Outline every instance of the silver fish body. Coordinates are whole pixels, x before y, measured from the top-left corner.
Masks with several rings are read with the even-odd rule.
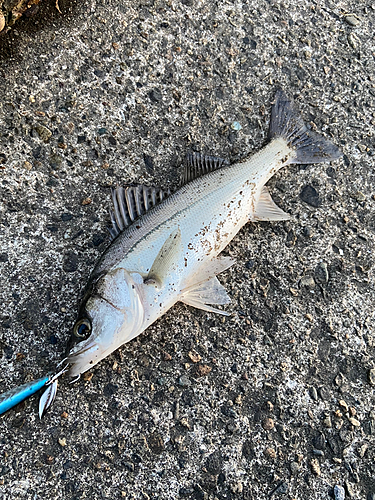
[[[231,259],[219,255],[238,232],[250,220],[284,220],[290,217],[273,203],[265,184],[276,172],[286,165],[294,163],[313,163],[337,159],[342,154],[331,142],[307,130],[293,104],[282,92],[278,92],[271,116],[269,144],[249,159],[230,165],[218,159],[195,156],[185,178],[194,178],[158,204],[147,200],[153,198],[147,188],[129,191],[119,189],[114,194],[116,237],[102,257],[92,274],[89,287],[80,310],[80,315],[74,330],[80,342],[71,349],[67,361],[70,365],[70,376],[78,376],[93,366],[120,346],[138,335],[179,301],[205,310],[227,314],[211,305],[224,305],[231,300],[215,277],[234,263]],[[128,218],[135,221],[125,228]]]

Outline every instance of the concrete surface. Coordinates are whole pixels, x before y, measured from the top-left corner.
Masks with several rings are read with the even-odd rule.
[[[135,180],[175,189],[185,152],[196,150],[225,157],[233,161],[250,155],[265,143],[271,103],[277,86],[294,96],[311,127],[323,133],[343,148],[344,158],[330,165],[292,166],[278,173],[268,185],[276,202],[294,217],[287,223],[248,224],[226,250],[238,263],[221,278],[233,299],[228,320],[179,305],[141,336],[109,357],[82,380],[70,387],[62,381],[54,406],[40,423],[35,397],[0,418],[0,498],[5,499],[227,499],[262,500],[273,498],[313,500],[349,498],[375,500],[374,316],[374,139],[375,107],[374,34],[375,4],[364,1],[166,0],[98,1],[60,2],[61,15],[50,2],[48,20],[39,15],[20,22],[0,40],[0,172],[1,178],[0,221],[0,392],[51,371],[62,358],[77,310],[77,300],[92,268],[106,246],[110,186]]]

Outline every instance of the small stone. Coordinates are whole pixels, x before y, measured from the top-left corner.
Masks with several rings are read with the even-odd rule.
[[[317,459],[312,459],[310,463],[312,471],[315,475],[320,476],[321,474],[320,465]]]
[[[300,281],[300,288],[304,288],[313,289],[315,286],[315,282],[313,277],[309,276],[303,276]]]
[[[315,271],[315,279],[317,283],[326,284],[327,284],[329,279],[328,268],[327,263],[323,262],[321,262],[316,266]]]
[[[292,462],[290,465],[290,469],[292,474],[295,474],[299,472],[300,468],[300,464],[297,462]]]
[[[155,432],[148,437],[147,442],[148,446],[153,453],[157,454],[161,454],[165,447],[162,437],[157,433]]]
[[[78,256],[72,252],[69,252],[65,257],[64,259],[63,268],[65,272],[75,272],[78,268]]]
[[[207,365],[198,365],[196,368],[195,372],[196,376],[200,377],[208,375],[212,370],[212,368]]]
[[[309,391],[310,395],[311,398],[315,401],[317,401],[318,400],[318,396],[317,391],[315,387],[311,387]]]
[[[271,401],[267,401],[266,403],[266,407],[267,411],[272,412],[273,412],[274,408],[274,406],[272,402]]]
[[[241,494],[243,491],[243,484],[240,482],[238,482],[233,485],[232,485],[231,489],[234,494],[239,493],[237,494]]]
[[[368,380],[370,384],[370,385],[375,386],[375,368],[373,368],[368,371]]]
[[[272,459],[276,458],[276,453],[275,449],[271,448],[266,448],[264,452],[264,455],[268,458]]]
[[[366,196],[360,191],[356,191],[358,192],[353,193],[352,197],[358,202],[360,203],[366,201]]]
[[[201,360],[201,356],[197,353],[194,351],[190,351],[188,354],[189,357],[193,363],[197,363]]]
[[[52,132],[46,127],[42,125],[37,125],[35,128],[35,129],[39,136],[44,142],[48,142],[48,141],[52,135]]]
[[[231,123],[231,128],[236,131],[240,131],[242,128],[241,124],[239,122],[235,121]]]
[[[158,89],[154,89],[150,91],[149,96],[152,102],[158,102],[162,100],[162,94],[160,90]]]
[[[191,381],[190,380],[186,375],[183,375],[179,378],[178,382],[181,387],[189,387],[191,385]]]
[[[345,490],[342,486],[336,485],[334,488],[334,496],[335,500],[345,500]]]
[[[349,33],[347,37],[349,45],[354,49],[356,50],[358,47],[360,42],[359,41],[358,37],[353,33]]]
[[[347,493],[349,498],[354,498],[355,495],[354,492],[352,485],[348,482],[350,481],[345,481],[345,489]]]
[[[355,417],[357,413],[356,409],[353,407],[349,407],[349,412],[352,417]]]
[[[313,454],[317,456],[324,456],[324,452],[321,450],[315,449],[314,447],[313,452]]]
[[[9,259],[8,254],[6,253],[1,253],[0,256],[0,263],[4,263],[8,261]]]
[[[319,195],[315,188],[309,185],[306,185],[302,190],[300,194],[300,196],[301,200],[317,209],[321,204],[320,200]]]
[[[355,427],[360,427],[360,425],[361,425],[359,421],[353,417],[352,417],[348,419],[351,424]]]
[[[61,417],[66,419],[67,417],[68,419],[68,413],[64,411],[61,415]]]
[[[347,404],[344,400],[339,400],[339,404],[344,410],[344,411],[348,412],[349,408]]]
[[[263,429],[268,430],[272,430],[274,427],[274,420],[272,418],[268,417],[262,421],[262,425]]]
[[[345,16],[345,21],[351,26],[357,26],[361,23],[361,19],[357,16],[354,14],[352,13]]]
[[[92,199],[89,197],[88,197],[83,200],[82,201],[82,205],[84,206],[88,205],[92,203]]]
[[[364,457],[368,448],[368,443],[367,445],[366,443],[359,447],[359,449],[357,450],[358,456],[359,454],[360,458],[362,458]]]
[[[23,166],[28,170],[31,170],[32,168],[32,164],[30,162],[26,161],[25,161]]]
[[[63,447],[65,447],[67,443],[66,444],[66,439],[65,437],[63,438],[59,438],[58,440],[59,444]]]
[[[283,495],[287,493],[288,491],[288,484],[285,482],[281,482],[276,488],[273,492],[273,495]]]
[[[323,421],[323,425],[327,428],[331,428],[332,427],[332,423],[330,415],[326,415]]]
[[[3,14],[1,12],[0,15],[0,32],[4,29],[5,25],[5,18]]]

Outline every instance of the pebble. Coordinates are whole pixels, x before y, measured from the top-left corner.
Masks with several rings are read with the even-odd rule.
[[[320,476],[321,474],[320,465],[317,459],[312,459],[310,463],[312,471],[315,475]]]
[[[353,426],[357,427],[361,427],[359,426],[361,425],[359,421],[353,417],[351,417],[350,419],[349,417],[349,421]]]
[[[235,121],[231,123],[231,128],[236,131],[240,131],[242,128],[241,124],[239,122]]]
[[[315,401],[317,401],[318,400],[318,396],[317,391],[315,387],[311,387],[309,391],[310,395],[311,398]]]
[[[359,45],[359,40],[357,36],[353,33],[349,33],[347,37],[349,45],[354,49],[357,49]]]
[[[275,495],[283,495],[287,493],[288,491],[288,484],[285,482],[283,482],[279,484],[273,492],[272,494]]]
[[[162,100],[162,94],[160,90],[155,88],[156,89],[151,90],[149,94],[150,99],[154,102],[158,102]]]
[[[276,458],[276,453],[275,449],[271,448],[266,448],[264,452],[264,455],[267,457],[272,459]]]
[[[274,427],[274,422],[272,418],[267,417],[262,421],[262,425],[263,429],[268,430],[272,430]]]
[[[65,272],[75,272],[78,268],[78,257],[75,253],[69,252],[65,257],[64,259],[63,268]]]
[[[193,363],[197,363],[201,360],[201,356],[197,353],[194,351],[189,351],[188,355],[190,359]]]
[[[302,190],[300,194],[300,196],[301,200],[313,207],[317,208],[321,205],[321,201],[319,195],[317,191],[313,186],[307,185]]]
[[[37,125],[35,128],[35,129],[39,136],[44,142],[48,142],[48,141],[52,135],[52,132],[46,127],[42,125]]]
[[[315,286],[315,281],[313,277],[309,276],[303,276],[300,281],[300,288],[306,288],[313,289]]]
[[[292,462],[290,465],[290,469],[292,474],[297,474],[300,469],[300,464],[297,462]]]
[[[0,32],[4,29],[5,25],[5,18],[3,14],[1,12],[0,15]]]
[[[58,440],[59,444],[63,447],[65,447],[67,443],[66,444],[66,439],[65,437],[63,438],[59,438]]]
[[[179,378],[178,383],[181,387],[189,387],[191,385],[191,381],[190,380],[186,375],[183,375]]]
[[[361,19],[357,16],[354,14],[349,14],[345,16],[345,21],[351,26],[357,26],[361,24]]]
[[[323,421],[323,425],[327,428],[331,428],[332,427],[332,423],[330,415],[326,415]]]
[[[334,496],[335,500],[345,500],[345,490],[342,486],[336,485],[334,488]]]
[[[209,374],[212,370],[212,368],[207,365],[198,365],[196,368],[196,376],[201,377]]]
[[[315,271],[315,279],[317,283],[326,284],[328,283],[329,278],[328,267],[326,262],[321,262],[316,266]]]
[[[375,368],[373,368],[368,371],[368,380],[370,384],[370,385],[375,386]]]

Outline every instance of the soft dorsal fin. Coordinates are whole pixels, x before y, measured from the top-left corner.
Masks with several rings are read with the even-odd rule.
[[[134,220],[148,212],[149,210],[169,196],[170,192],[159,188],[146,186],[139,184],[112,189],[113,211],[110,211],[112,226],[109,230],[112,240],[116,238],[122,231],[132,224]]]
[[[251,219],[253,221],[273,221],[288,220],[290,219],[290,215],[286,213],[280,208],[278,207],[272,199],[267,187],[265,185],[262,189],[259,200],[255,208],[255,212],[252,214]]]
[[[184,185],[189,182],[210,172],[218,169],[224,166],[228,166],[230,164],[228,160],[222,158],[211,156],[203,155],[199,153],[194,152],[190,153],[186,157],[186,164],[181,177],[181,185]]]

